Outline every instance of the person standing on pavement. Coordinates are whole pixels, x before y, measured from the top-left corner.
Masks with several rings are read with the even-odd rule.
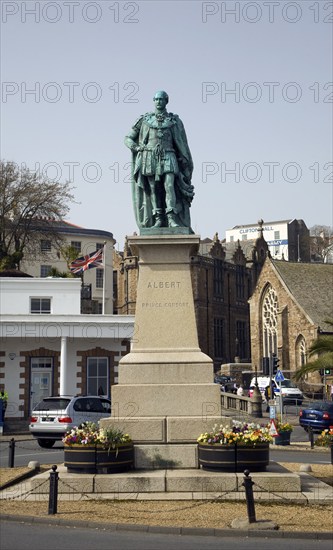
[[[265,388],[264,395],[265,395],[266,403],[266,412],[269,412],[269,408],[270,392],[270,387],[268,384]]]

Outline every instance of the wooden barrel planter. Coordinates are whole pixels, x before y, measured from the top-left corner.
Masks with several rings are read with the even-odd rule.
[[[114,449],[105,449],[101,447],[97,446],[96,451],[96,465],[98,473],[112,473],[123,472],[128,470],[132,468],[134,463],[134,448],[133,444],[124,444],[118,446]]]
[[[289,432],[281,432],[277,435],[279,436],[274,437],[274,444],[283,446],[290,445],[291,431],[287,431]]]
[[[64,463],[69,473],[87,473],[91,474],[98,473],[117,473],[126,471],[132,468],[134,463],[134,449],[133,444],[123,444],[114,449],[106,449],[102,446],[98,445],[65,445],[64,450]]]
[[[199,464],[204,470],[213,471],[236,472],[242,472],[247,468],[250,472],[261,471],[265,471],[266,467],[269,463],[269,444],[264,442],[255,446],[229,445],[213,445],[200,443],[198,446],[198,452]]]

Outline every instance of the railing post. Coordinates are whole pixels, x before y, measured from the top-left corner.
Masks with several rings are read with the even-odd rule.
[[[59,475],[57,471],[56,473],[57,468],[57,464],[52,466],[52,471],[50,474],[49,498],[49,500],[48,514],[55,514],[57,513],[57,509],[58,487],[58,477]]]
[[[15,451],[15,442],[14,438],[11,438],[9,445],[8,465],[9,468],[13,468],[14,467]]]
[[[255,523],[256,521],[255,506],[254,507],[253,487],[254,483],[252,480],[250,476],[250,471],[248,470],[244,470],[244,482],[243,480],[242,486],[244,486],[245,490],[247,507],[248,519],[249,523]]]

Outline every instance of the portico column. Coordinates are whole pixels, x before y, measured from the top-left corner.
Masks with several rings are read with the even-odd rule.
[[[67,337],[62,335],[61,339],[61,343],[60,364],[60,395],[67,395],[67,393],[69,393],[67,389]]]

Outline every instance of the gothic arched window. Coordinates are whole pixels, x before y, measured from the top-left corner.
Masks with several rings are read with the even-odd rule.
[[[272,287],[268,286],[264,295],[262,305],[263,333],[263,357],[270,357],[270,353],[277,353],[278,318],[278,301],[276,293]]]
[[[296,350],[295,348],[296,354],[296,369],[298,369],[304,365],[307,361],[306,354],[306,345],[304,337],[301,335],[297,338],[296,345]]]

